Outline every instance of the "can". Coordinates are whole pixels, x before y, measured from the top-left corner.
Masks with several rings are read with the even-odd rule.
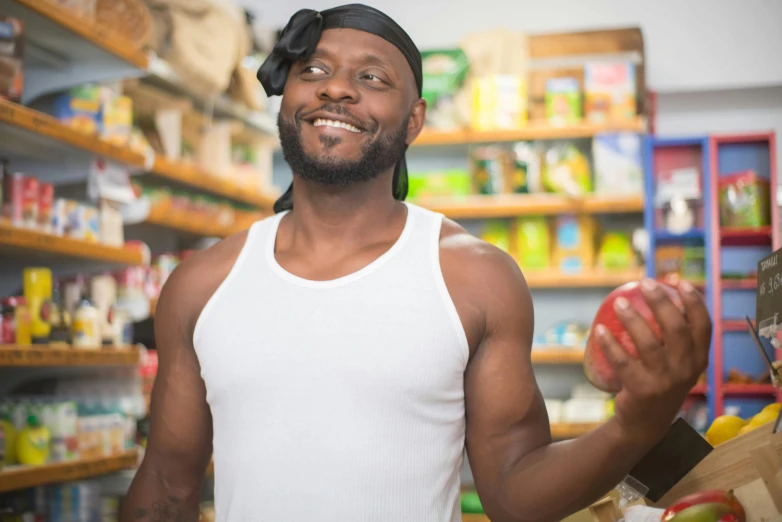
[[[51,233],[53,226],[52,227],[53,218],[54,186],[50,183],[41,183],[39,187],[38,204],[38,214],[37,218],[38,224],[38,229],[46,233]]]
[[[39,193],[39,187],[38,180],[34,177],[26,175],[23,179],[21,200],[22,212],[22,226],[33,229],[37,228],[38,223]]]

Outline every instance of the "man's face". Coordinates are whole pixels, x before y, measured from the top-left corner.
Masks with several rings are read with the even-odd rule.
[[[392,168],[404,154],[406,146],[417,136],[423,123],[425,107],[418,97],[413,74],[402,53],[393,45],[378,36],[352,29],[334,29],[324,31],[315,52],[309,59],[295,63],[291,68],[285,88],[278,122],[282,147],[286,159],[296,174],[316,183],[335,186],[343,186],[372,179]]]

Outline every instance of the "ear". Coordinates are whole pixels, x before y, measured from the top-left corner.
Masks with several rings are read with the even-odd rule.
[[[419,98],[413,103],[408,124],[406,144],[409,146],[418,136],[423,129],[426,117],[427,102],[423,98]]]

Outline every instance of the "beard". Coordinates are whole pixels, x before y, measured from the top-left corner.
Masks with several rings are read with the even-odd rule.
[[[372,180],[394,167],[405,154],[407,133],[408,117],[402,126],[391,134],[378,136],[373,140],[362,145],[360,158],[353,160],[339,158],[329,151],[341,142],[341,138],[329,136],[320,136],[320,142],[325,146],[326,152],[316,156],[308,154],[303,147],[300,121],[289,121],[280,114],[278,118],[279,135],[284,158],[295,174],[306,180],[319,185],[334,187],[343,187]]]

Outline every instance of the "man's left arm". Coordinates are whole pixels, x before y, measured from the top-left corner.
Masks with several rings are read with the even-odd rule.
[[[690,389],[706,366],[711,329],[708,312],[701,298],[687,286],[680,292],[687,311],[683,315],[658,287],[646,291],[645,295],[663,329],[663,340],[658,339],[640,316],[631,309],[619,311],[619,315],[641,353],[640,359],[629,358],[609,332],[600,336],[601,346],[624,385],[616,399],[616,415],[599,427],[576,439],[552,443],[548,419],[541,393],[536,383],[530,358],[534,318],[532,301],[524,278],[513,261],[498,254],[491,261],[491,280],[481,292],[490,297],[484,300],[484,337],[466,370],[465,383],[467,422],[466,447],[477,489],[487,515],[494,522],[540,522],[557,521],[593,503],[619,483],[646,452],[663,436]]]

